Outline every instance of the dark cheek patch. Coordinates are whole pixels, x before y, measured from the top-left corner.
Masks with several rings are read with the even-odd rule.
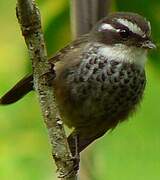
[[[145,41],[149,38],[145,37],[147,38],[143,38],[139,35],[135,33],[132,33],[132,37],[131,38],[128,42],[127,45],[130,45],[140,47],[144,41]]]
[[[121,38],[119,34],[119,33],[111,31],[106,32],[102,33],[101,37],[101,41],[106,44],[111,44],[109,45],[115,44],[121,42]]]
[[[105,44],[112,45],[120,43],[130,46],[133,46],[140,47],[142,43],[145,39],[143,38],[139,35],[130,31],[127,27],[122,24],[121,24],[116,21],[112,21],[109,20],[104,23],[107,23],[114,27],[117,31],[115,31],[111,30],[107,30],[103,32],[102,31],[99,35],[99,38],[100,42],[104,43]],[[120,32],[118,32],[118,30],[123,30],[121,31],[125,30],[124,31],[126,30],[129,34],[126,38],[122,37]]]

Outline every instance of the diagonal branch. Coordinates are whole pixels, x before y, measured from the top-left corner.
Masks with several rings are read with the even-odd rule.
[[[21,27],[22,33],[25,39],[30,56],[32,60],[33,67],[34,81],[34,85],[35,89],[38,94],[43,116],[46,126],[48,130],[52,152],[53,157],[57,166],[58,172],[59,177],[63,180],[73,180],[77,179],[76,176],[76,171],[74,171],[74,164],[73,159],[71,155],[62,123],[61,119],[58,115],[58,110],[56,106],[55,101],[53,87],[51,87],[51,81],[55,78],[55,73],[53,69],[50,65],[47,60],[47,55],[43,35],[41,28],[41,22],[40,15],[39,11],[36,6],[34,0],[17,0],[17,16]]]

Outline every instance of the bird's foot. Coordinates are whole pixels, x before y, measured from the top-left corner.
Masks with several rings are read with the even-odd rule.
[[[77,171],[79,170],[80,156],[78,148],[79,146],[79,136],[77,133],[74,138],[75,140],[75,151],[72,157],[73,158],[74,166],[74,170]]]

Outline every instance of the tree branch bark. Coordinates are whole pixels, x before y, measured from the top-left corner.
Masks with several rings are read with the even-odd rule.
[[[38,9],[35,4],[34,0],[17,0],[17,17],[21,27],[22,33],[25,39],[30,56],[32,60],[34,80],[34,85],[35,89],[38,94],[43,116],[44,117],[44,121],[48,130],[52,152],[53,157],[57,166],[58,175],[60,179],[65,180],[77,180],[76,174],[78,173],[74,170],[74,161],[72,156],[67,142],[67,138],[65,134],[62,122],[59,116],[57,107],[56,106],[53,88],[50,83],[54,78],[56,74],[53,69],[50,65],[47,60],[47,55],[44,40],[43,34],[41,28],[41,23],[40,14]]]
[[[99,20],[107,15],[110,7],[111,0],[71,0],[71,16],[72,30],[74,38],[75,38],[81,35],[88,33],[98,20]]]

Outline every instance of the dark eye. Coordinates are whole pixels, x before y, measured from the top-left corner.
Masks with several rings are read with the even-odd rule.
[[[130,34],[128,30],[122,29],[124,30],[120,30],[119,32],[121,37],[123,38],[127,38]]]

